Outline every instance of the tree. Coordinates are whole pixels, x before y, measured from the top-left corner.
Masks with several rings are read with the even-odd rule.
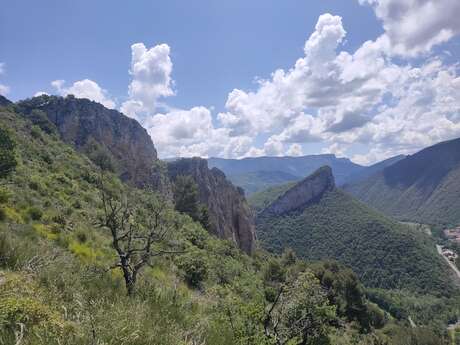
[[[199,200],[199,194],[198,187],[192,176],[188,175],[178,175],[174,182],[174,189],[173,187],[174,195],[175,209],[190,216],[193,220],[200,223],[205,230],[210,230],[211,226],[208,207],[204,204],[201,204]]]
[[[85,143],[84,151],[91,161],[99,167],[103,171],[115,172],[115,165],[109,150],[104,147],[100,144],[94,139],[90,138],[86,144]]]
[[[44,132],[51,135],[51,134],[55,134],[57,133],[57,129],[55,125],[49,120],[45,112],[41,110],[37,109],[33,109],[29,115],[28,116],[31,121],[33,124],[38,126]]]
[[[103,173],[99,185],[102,202],[103,212],[99,220],[100,226],[109,230],[112,238],[112,246],[118,257],[118,262],[110,268],[119,268],[123,274],[128,296],[133,296],[138,276],[144,267],[153,265],[153,259],[159,256],[179,253],[172,242],[173,231],[177,228],[174,215],[153,193],[144,194],[138,193],[135,198],[130,198],[121,191],[115,192],[109,189],[105,183]]]
[[[6,129],[0,127],[0,179],[3,179],[9,176],[15,169],[17,165],[15,154],[15,149],[16,145],[9,133]]]
[[[330,324],[335,318],[335,307],[330,305],[326,295],[319,282],[311,272],[307,271],[299,274],[297,278],[292,281],[281,285],[274,301],[269,307],[263,322],[265,335],[276,345],[294,344],[299,345],[322,344],[327,343],[327,337]]]
[[[200,210],[198,198],[198,188],[195,182],[191,176],[187,175],[178,175],[174,182],[174,195],[175,207],[177,211],[188,214],[193,220],[198,221],[200,220]]]

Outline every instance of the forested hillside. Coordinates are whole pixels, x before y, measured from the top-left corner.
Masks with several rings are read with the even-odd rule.
[[[129,345],[226,344],[406,344],[408,340],[415,344],[422,338],[425,344],[447,343],[446,333],[434,324],[414,329],[407,327],[406,315],[386,312],[368,300],[363,287],[352,271],[336,263],[307,264],[288,251],[279,257],[258,250],[252,257],[239,250],[234,243],[213,237],[187,214],[175,210],[172,201],[154,190],[137,189],[120,181],[105,150],[99,148],[90,158],[61,141],[59,134],[46,121],[34,124],[12,104],[0,109],[0,158],[2,162],[0,194],[0,343],[28,345],[70,344],[125,344]],[[189,202],[198,204],[198,199],[190,198]]]
[[[438,144],[423,150],[400,161],[363,181],[346,186],[345,190],[352,194],[367,204],[387,214],[402,220],[413,221],[441,226],[455,226],[460,224],[460,186],[458,182],[460,177],[460,138]]]
[[[380,289],[376,291],[400,290],[421,296],[432,296],[440,305],[443,298],[454,299],[458,298],[458,290],[454,287],[447,267],[436,252],[434,241],[426,235],[390,219],[369,208],[337,188],[330,189],[330,183],[320,182],[314,178],[320,171],[293,186],[285,185],[277,190],[273,188],[265,194],[259,193],[255,201],[255,206],[258,210],[257,222],[257,234],[262,246],[273,252],[280,252],[286,247],[291,248],[301,257],[307,260],[321,260],[334,259],[353,268],[367,287]],[[302,195],[310,197],[303,204],[298,201],[296,191],[303,187]],[[401,306],[409,301],[403,296],[397,303]],[[292,205],[302,205],[289,208],[289,200],[294,200]],[[310,188],[318,193],[309,195]],[[391,295],[381,294],[392,300]],[[331,171],[326,169],[323,174]],[[459,307],[457,303],[453,310]],[[254,203],[254,198],[249,200]]]
[[[400,224],[368,208],[333,186],[333,182],[321,182],[313,176],[324,175],[324,180],[331,178],[329,170],[321,170],[291,188],[260,212],[257,218],[257,228],[259,239],[265,248],[279,252],[288,247],[294,249],[298,255],[310,260],[336,259],[352,267],[368,286],[384,288],[402,288],[429,291],[436,290],[440,292],[448,290],[447,269],[436,253],[434,244],[428,236],[413,232],[410,228]],[[300,195],[310,198],[300,202],[294,200],[298,197],[287,194],[306,186]],[[305,189],[312,188],[311,196]],[[288,203],[296,203],[290,207]]]

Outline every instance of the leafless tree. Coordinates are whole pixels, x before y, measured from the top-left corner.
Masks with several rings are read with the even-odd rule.
[[[112,245],[118,257],[116,264],[111,269],[120,268],[123,274],[128,296],[132,296],[135,291],[135,287],[139,274],[144,267],[153,265],[153,259],[159,256],[180,253],[171,239],[178,226],[174,219],[174,215],[168,206],[152,193],[135,193],[135,197],[129,197],[121,190],[116,192],[110,191],[104,182],[105,178],[102,174],[99,183],[103,212],[99,220],[100,226],[109,230],[112,238]]]

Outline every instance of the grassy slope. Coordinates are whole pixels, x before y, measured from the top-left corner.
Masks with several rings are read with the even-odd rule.
[[[177,262],[168,258],[158,259],[155,269],[146,269],[139,284],[141,293],[134,299],[127,299],[120,271],[105,271],[115,261],[108,236],[94,225],[99,205],[98,194],[94,184],[96,171],[91,162],[55,137],[50,137],[11,113],[0,109],[0,125],[10,128],[18,145],[19,166],[10,184],[2,188],[2,194],[9,194],[8,202],[1,205],[5,218],[0,224],[0,325],[15,315],[32,319],[26,323],[29,333],[35,332],[43,338],[41,342],[30,334],[24,344],[47,344],[58,341],[62,344],[87,344],[91,342],[94,325],[97,339],[105,343],[144,344],[185,344],[184,339],[206,339],[209,343],[230,344],[232,338],[224,326],[213,325],[219,317],[212,313],[218,300],[211,288],[221,281],[235,281],[248,298],[257,299],[262,293],[257,291],[262,276],[254,273],[252,262],[229,243],[212,238],[203,229],[186,217],[177,214],[177,221],[182,225],[180,238],[190,250]],[[185,273],[177,269],[180,260],[191,262],[205,261],[208,274],[202,286],[209,286],[209,293],[202,294],[188,287],[183,278]],[[32,210],[42,214],[39,219],[31,219]],[[199,242],[199,247],[191,245],[188,236]],[[9,343],[5,336],[0,330],[0,339]],[[118,182],[121,189],[130,189]]]
[[[85,345],[92,343],[139,345],[197,344],[232,345],[237,343],[224,306],[242,312],[233,316],[233,321],[241,326],[241,332],[246,331],[244,319],[266,303],[264,289],[266,263],[277,259],[266,255],[250,258],[239,251],[230,242],[214,239],[188,217],[176,213],[176,221],[179,227],[178,240],[186,250],[186,254],[172,258],[158,258],[153,268],[146,269],[139,282],[138,294],[133,298],[126,297],[124,285],[119,271],[106,271],[114,259],[109,238],[102,229],[95,227],[94,221],[100,209],[99,195],[95,186],[95,167],[88,159],[60,141],[56,136],[49,136],[11,112],[0,108],[0,126],[10,128],[18,145],[17,153],[19,165],[9,184],[1,186],[0,255],[0,343],[15,343],[14,332],[19,330],[19,322],[25,325],[24,345],[51,344]],[[367,336],[358,334],[356,329],[334,329],[334,337],[341,339],[358,339]],[[139,193],[122,184],[114,178],[114,184],[127,193]],[[191,274],[199,280],[199,286],[193,288],[187,282]],[[397,326],[393,322],[388,325],[406,333],[406,328]],[[334,297],[342,302],[346,296]],[[349,340],[342,340],[341,344],[350,344]]]

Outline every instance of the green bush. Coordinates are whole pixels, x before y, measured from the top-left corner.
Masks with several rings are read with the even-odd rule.
[[[36,207],[30,207],[27,211],[28,216],[34,221],[38,221],[42,218],[43,214],[43,211],[40,209]]]
[[[11,197],[11,193],[8,189],[0,187],[0,204],[6,204]]]
[[[184,255],[180,258],[179,267],[183,272],[185,281],[193,288],[200,288],[203,281],[207,280],[208,274],[208,264],[206,260],[203,256],[206,255],[200,251],[194,251],[188,253]]]

